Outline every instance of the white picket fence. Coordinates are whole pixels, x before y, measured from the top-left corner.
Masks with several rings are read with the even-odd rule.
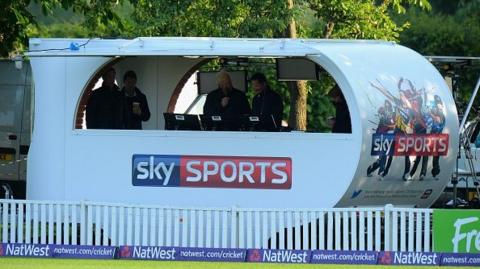
[[[73,202],[10,200],[0,200],[1,228],[0,241],[4,243],[25,243],[116,246],[127,245],[231,248],[353,250],[431,251],[431,209],[395,208],[391,206],[380,208],[293,209],[198,208],[186,208],[143,206],[89,202]]]

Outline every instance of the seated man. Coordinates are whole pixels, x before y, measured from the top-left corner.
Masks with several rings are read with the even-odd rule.
[[[124,129],[133,129],[142,130],[142,121],[148,121],[151,115],[146,97],[136,86],[137,81],[137,77],[135,71],[129,70],[124,75],[124,86],[121,91],[124,98],[124,104],[125,108],[124,115]]]
[[[223,70],[218,73],[217,78],[218,88],[212,91],[208,94],[203,108],[203,112],[206,117],[217,116],[221,116],[223,121],[231,121],[224,129],[229,130],[238,130],[240,125],[240,120],[241,116],[250,113],[250,109],[248,101],[244,93],[237,89],[233,88],[231,77],[226,71]]]
[[[269,131],[273,131],[277,130],[281,127],[281,123],[283,114],[283,103],[282,99],[279,94],[269,88],[265,75],[261,73],[255,73],[251,78],[252,87],[255,93],[252,103],[252,115],[259,116],[262,122],[263,122],[263,126],[259,126],[259,130]]]

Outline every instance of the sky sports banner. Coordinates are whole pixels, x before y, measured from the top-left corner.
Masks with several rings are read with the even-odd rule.
[[[480,210],[450,209],[437,209],[433,211],[433,247],[434,251],[441,252],[466,253],[480,253]]]
[[[440,260],[441,254],[432,252],[404,252],[387,251],[383,252],[378,252],[378,264],[387,265],[429,265],[431,266],[440,265]]]
[[[373,265],[377,264],[377,251],[342,251],[320,250],[316,251],[312,251],[310,263],[319,264],[369,264]]]
[[[376,133],[372,135],[372,140],[371,155],[374,156],[429,156],[445,156],[448,154],[449,138],[449,134],[394,134]]]
[[[248,249],[247,254],[247,262],[257,262],[278,263],[310,263],[311,251],[305,250],[278,250],[256,249]]]
[[[91,246],[69,245],[37,244],[28,244],[13,243],[9,244],[0,244],[0,256],[17,257],[41,257],[64,258],[76,258],[83,259],[81,258],[96,259],[111,259],[115,258],[116,247],[104,246]]]
[[[284,157],[247,157],[225,156],[200,156],[178,155],[156,155],[134,154],[132,157],[132,185],[137,186],[176,187],[232,188],[265,189],[290,189],[292,185],[292,162],[290,158]]]
[[[155,260],[180,261],[208,261],[215,262],[213,261],[232,262],[244,262],[246,257],[246,249],[235,249],[231,248],[227,249],[223,248],[198,248],[176,247],[156,247],[152,246],[148,247],[144,246],[121,246],[119,252],[119,258],[122,259]]]

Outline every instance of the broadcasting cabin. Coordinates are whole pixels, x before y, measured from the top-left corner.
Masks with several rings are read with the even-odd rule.
[[[391,42],[354,40],[206,38],[142,37],[130,40],[116,39],[30,39],[29,56],[35,85],[34,108],[34,124],[28,159],[27,184],[27,200],[96,201],[187,207],[310,208],[381,206],[388,204],[411,207],[429,207],[440,195],[450,179],[457,156],[459,126],[457,112],[451,92],[441,75],[429,61],[413,50]],[[328,77],[335,82],[345,99],[351,124],[351,132],[341,133],[298,130],[247,114],[234,119],[203,113],[208,94],[217,88],[217,78],[221,67],[230,75],[234,87],[251,98],[253,94],[249,82],[253,68],[276,76],[267,76],[270,84],[304,80],[321,82]],[[86,111],[91,98],[103,83],[102,76],[112,68],[116,71],[114,79],[120,90],[124,85],[124,73],[134,71],[137,77],[137,86],[146,97],[150,112],[149,120],[143,121],[141,130],[87,128]],[[255,127],[275,124],[275,131],[267,131]],[[238,129],[221,128],[233,122]]]

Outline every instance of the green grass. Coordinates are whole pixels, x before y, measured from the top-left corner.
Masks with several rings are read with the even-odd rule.
[[[99,268],[106,269],[129,269],[174,268],[190,268],[194,269],[198,268],[225,269],[276,268],[286,268],[325,269],[329,268],[336,269],[345,269],[349,268],[362,269],[379,269],[383,268],[396,269],[438,269],[438,266],[388,266],[374,265],[370,266],[364,265],[316,265],[308,264],[304,265],[292,264],[253,263],[227,263],[205,262],[178,262],[156,261],[113,260],[98,260],[60,259],[26,258],[6,258],[0,258],[0,268],[5,269],[41,268],[42,269],[95,269]],[[471,269],[473,267],[444,267],[447,268],[467,268]]]

